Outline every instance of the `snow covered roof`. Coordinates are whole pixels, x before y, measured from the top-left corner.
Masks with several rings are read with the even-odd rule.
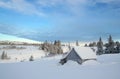
[[[89,47],[79,47],[75,46],[77,47],[73,47],[78,55],[83,59],[96,59],[97,57],[95,52]]]

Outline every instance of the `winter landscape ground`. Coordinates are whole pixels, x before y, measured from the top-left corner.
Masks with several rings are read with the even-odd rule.
[[[60,61],[59,58],[60,57],[47,58],[39,59],[35,61],[31,62],[28,61],[28,62],[6,63],[0,63],[0,78],[3,79],[38,79],[42,78],[47,79],[81,79],[79,78],[86,79],[119,79],[120,77],[119,72],[120,74],[120,56],[119,54],[116,54],[112,55],[103,55],[98,57],[97,60],[98,61],[88,61],[80,65],[75,62],[69,61],[67,64],[63,65],[63,66],[58,63]]]
[[[2,47],[7,47],[7,45],[3,45],[1,46],[0,47],[0,54],[1,54],[3,50],[5,50],[10,58],[9,60],[0,60],[0,79],[41,79],[39,78],[48,79],[81,79],[79,78],[86,79],[119,79],[120,77],[119,72],[120,74],[120,54],[106,54],[98,56],[96,61],[94,60],[90,60],[85,62],[81,65],[73,61],[68,61],[66,64],[62,65],[59,63],[61,58],[64,56],[62,55],[58,55],[50,57],[45,57],[45,52],[39,49],[39,46],[23,46],[27,49],[20,49],[22,50],[15,49],[2,49]],[[29,61],[29,59],[32,54],[34,58],[34,61]],[[67,47],[63,47],[65,51],[67,51]],[[83,49],[81,48],[83,47],[79,46],[80,49]],[[86,49],[87,51],[87,46]]]

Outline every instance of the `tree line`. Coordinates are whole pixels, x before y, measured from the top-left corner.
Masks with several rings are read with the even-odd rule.
[[[103,43],[102,38],[100,37],[98,42],[94,42],[89,44],[90,45],[85,44],[85,46],[92,47],[97,47],[97,51],[96,54],[98,55],[105,54],[109,54],[120,53],[120,42],[118,41],[115,42],[112,38],[111,34],[110,36],[109,34],[108,42],[104,44]],[[104,48],[103,49],[103,47],[104,47]]]

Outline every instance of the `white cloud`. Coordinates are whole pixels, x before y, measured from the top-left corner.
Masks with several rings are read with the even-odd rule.
[[[44,11],[47,10],[43,8],[48,8],[49,6],[53,15],[55,13],[58,14],[63,12],[64,14],[64,11],[70,13],[71,15],[71,13],[77,16],[81,15],[79,16],[81,16],[85,15],[86,11],[86,7],[89,6],[95,6],[96,8],[96,3],[106,3],[110,5],[110,6],[117,3],[119,2],[120,4],[120,0],[33,0],[33,4],[32,1],[30,4],[29,0],[0,0],[0,7],[1,7],[14,10],[18,12],[20,12],[26,14],[33,14],[42,16],[46,14],[51,14],[48,11]],[[42,13],[44,12],[48,12],[49,13]],[[57,8],[58,7],[60,8]]]
[[[95,2],[101,2],[105,3],[116,2],[120,1],[120,0],[95,0]]]
[[[0,7],[1,7],[14,10],[18,12],[20,12],[26,14],[30,14],[41,15],[39,16],[45,15],[43,13],[37,10],[35,6],[28,2],[24,0],[10,0],[4,1],[6,0],[1,0],[0,3]]]
[[[71,5],[77,6],[78,5],[86,3],[88,0],[36,0],[36,3],[39,4],[39,5],[44,7],[49,6],[49,7],[52,6],[57,6],[58,4]]]
[[[57,5],[62,3],[62,4],[66,1],[62,0],[36,0],[36,3],[42,7],[50,7],[57,6]]]
[[[41,7],[49,7],[53,9],[54,9],[53,12],[57,12],[59,13],[55,13],[58,14],[62,12],[64,13],[63,11],[67,12],[71,14],[72,13],[74,15],[78,15],[76,16],[81,15],[85,14],[84,13],[84,5],[88,4],[89,0],[36,0],[36,3]],[[56,8],[56,7],[60,7],[59,10],[57,9]],[[60,10],[61,12],[59,12]]]
[[[86,9],[88,12],[87,8],[88,9],[87,7],[94,7],[98,8],[98,10],[102,10],[98,7],[97,7],[97,3],[105,3],[109,5],[111,7],[116,6],[112,4],[114,4],[120,1],[120,0],[36,0],[37,4],[39,4],[40,7],[52,7],[52,9],[57,8],[55,7],[60,7],[60,6],[62,7],[58,9],[62,9],[62,11],[67,11],[68,13],[72,13],[73,15],[80,16],[86,15]],[[52,10],[56,12],[58,11],[58,12],[58,13],[55,14],[61,13],[57,10],[57,11],[55,11],[57,9],[54,10]],[[105,7],[103,8],[107,8],[109,7]]]

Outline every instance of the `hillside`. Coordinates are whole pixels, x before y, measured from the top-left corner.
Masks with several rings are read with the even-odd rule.
[[[84,65],[80,65],[75,62],[70,61],[66,64],[61,66],[58,62],[60,61],[58,57],[46,58],[38,60],[32,62],[28,62],[12,63],[5,63],[7,64],[0,63],[0,78],[3,79],[81,79],[79,78],[84,79],[119,79],[120,77],[119,73],[120,73],[119,66],[120,68],[120,54],[115,54],[111,55],[102,55],[98,57],[98,61],[97,62],[93,61],[88,61],[84,63],[82,64]]]
[[[31,39],[21,38],[16,36],[5,34],[0,33],[0,41],[3,42],[14,42],[19,43],[23,42],[28,43],[41,43],[39,41],[29,40]]]

